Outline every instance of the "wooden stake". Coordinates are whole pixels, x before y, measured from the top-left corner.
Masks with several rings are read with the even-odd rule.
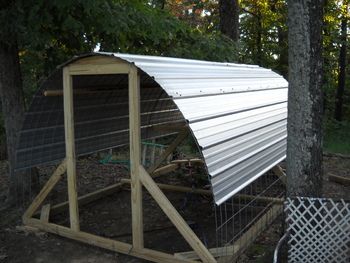
[[[171,145],[170,144],[167,148],[155,163],[147,170],[149,174],[152,174],[167,157],[173,152],[176,148],[188,135],[188,130],[183,130],[185,131],[180,132],[176,138]]]
[[[74,126],[74,118],[73,95],[73,91],[72,78],[67,67],[63,68],[63,82],[64,104],[65,137],[66,149],[67,170],[68,192],[69,205],[70,221],[70,225],[73,230],[78,231],[80,230],[79,221],[79,216],[77,196],[76,171],[75,143]]]
[[[140,174],[140,178],[143,184],[148,191],[158,204],[163,211],[185,239],[198,255],[202,261],[206,263],[211,262],[217,262],[212,255],[193,231],[187,224],[178,212],[173,206],[148,173],[142,166],[139,166]]]
[[[136,67],[131,67],[129,75],[129,125],[130,147],[130,161],[131,183],[131,196],[132,220],[133,246],[138,249],[142,249],[144,247],[143,228],[142,193],[142,185],[139,176],[139,167],[141,163],[141,136],[140,132],[141,128],[140,121],[140,78]]]
[[[47,204],[43,206],[41,210],[40,219],[43,222],[47,223],[49,222],[50,212],[50,204]]]

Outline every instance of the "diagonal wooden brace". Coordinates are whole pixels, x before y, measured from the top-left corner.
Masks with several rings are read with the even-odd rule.
[[[141,164],[139,168],[140,169],[139,174],[141,182],[158,204],[163,211],[178,230],[184,238],[197,254],[204,263],[215,263],[216,261],[212,254],[208,250],[178,212],[173,206],[148,173]]]
[[[56,169],[39,193],[25,212],[22,218],[24,223],[25,223],[28,218],[32,217],[35,212],[43,202],[47,196],[52,190],[62,177],[62,176],[66,171],[66,160],[65,158],[62,162]]]

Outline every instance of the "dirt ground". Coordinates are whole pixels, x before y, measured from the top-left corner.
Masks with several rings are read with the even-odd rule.
[[[135,258],[101,249],[50,234],[40,232],[30,233],[21,229],[21,216],[24,210],[20,208],[5,209],[0,210],[0,262],[56,263],[63,262],[72,263],[147,262]],[[131,235],[130,214],[130,192],[125,190],[85,206],[81,210],[80,217],[82,230],[107,237],[123,241],[130,242]],[[145,236],[145,245],[149,248],[155,248],[167,252],[191,250],[189,247],[149,195],[144,194]],[[185,194],[173,193],[166,193],[168,197],[202,240],[207,240],[207,246],[215,246],[215,233],[213,233],[214,213],[210,200],[202,197],[194,198]],[[82,159],[78,163],[79,178],[79,194],[84,194],[114,183],[127,176],[128,172],[124,166],[116,165],[96,165],[97,161]],[[273,251],[282,233],[282,218],[278,218],[239,259],[239,263],[253,263],[272,262]],[[330,157],[324,157],[325,177],[325,197],[350,199],[350,187],[327,181],[329,173],[350,178],[350,158]],[[53,203],[64,201],[66,196],[65,181],[63,179],[47,199]],[[163,182],[191,186],[190,178],[183,171],[174,174]],[[5,191],[7,184],[5,173],[5,165],[3,161],[0,165],[0,203],[5,200]],[[53,215],[50,221],[68,226],[67,214]],[[42,184],[46,180],[54,167],[46,167],[40,170]]]

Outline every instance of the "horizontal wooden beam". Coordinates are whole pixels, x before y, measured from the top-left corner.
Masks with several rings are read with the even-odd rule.
[[[110,93],[112,91],[94,90],[78,89],[74,89],[73,92],[74,95],[78,95],[93,94],[98,94],[106,92]],[[63,96],[63,90],[45,90],[43,93],[44,96],[48,97],[59,96]]]
[[[180,186],[173,185],[163,184],[158,183],[157,186],[162,190],[169,191],[182,192],[187,193],[191,192],[191,193],[207,195],[212,195],[212,193],[210,190],[200,189],[196,189],[188,187]],[[126,184],[130,184],[130,179],[121,179],[121,183],[122,182]]]
[[[188,163],[196,165],[200,165],[204,164],[204,161],[202,159],[196,158],[192,158],[194,159],[187,159],[175,160],[171,161],[171,163],[178,164],[188,164]]]
[[[350,178],[348,178],[336,175],[329,173],[328,175],[329,181],[335,182],[340,184],[348,186],[349,184],[350,186]]]
[[[171,163],[171,164],[166,165],[162,167],[158,168],[157,169],[153,171],[152,176],[152,177],[156,177],[162,175],[167,174],[174,171],[180,167],[178,166],[180,165],[176,164]]]
[[[194,188],[182,186],[165,184],[157,183],[158,187],[162,190],[169,191],[181,192],[186,193],[191,193],[205,195],[211,196],[212,195],[212,191],[210,190]],[[255,200],[259,202],[270,203],[283,204],[284,200],[283,198],[271,197],[262,196],[258,196],[242,194],[238,194],[233,197],[236,199],[240,198],[249,201]],[[130,179],[121,179],[121,181],[125,184],[130,184]]]
[[[283,204],[284,200],[285,202],[284,198],[273,197],[259,196],[250,195],[244,194],[238,194],[233,197],[237,198],[244,199],[247,201],[254,201],[268,203]]]
[[[239,246],[237,245],[230,245],[232,246],[214,248],[210,248],[209,251],[215,258],[223,257],[232,256],[238,252],[239,250]],[[186,260],[198,260],[199,258],[195,252],[193,251],[189,251],[185,252],[182,252],[174,253],[174,256],[179,259]]]
[[[108,74],[129,74],[130,69],[130,65],[126,63],[124,64],[118,63],[120,64],[116,64],[110,63],[112,64],[103,64],[99,65],[91,64],[73,64],[66,66],[69,70],[69,74],[72,75],[89,75]]]
[[[109,250],[120,253],[125,254],[136,257],[155,262],[162,263],[181,263],[185,262],[192,263],[198,263],[198,261],[190,260],[181,260],[174,257],[173,255],[145,248],[141,249],[135,249],[132,245],[127,243],[114,240],[103,237],[80,231],[75,231],[67,227],[66,227],[51,223],[45,223],[39,220],[40,219],[31,218],[27,220],[26,225],[37,228],[41,230],[55,234],[78,241]]]
[[[79,205],[85,205],[92,202],[102,198],[103,197],[110,195],[122,189],[122,187],[124,184],[124,182],[120,182],[109,186],[105,188],[97,190],[88,194],[78,197],[78,201]],[[68,208],[68,201],[57,204],[51,207],[51,215],[60,213],[64,211]]]

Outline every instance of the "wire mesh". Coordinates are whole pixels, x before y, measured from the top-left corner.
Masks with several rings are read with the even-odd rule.
[[[73,77],[73,88],[76,92],[74,96],[74,110],[75,132],[76,152],[78,156],[84,155],[95,152],[128,144],[129,140],[128,128],[129,124],[128,101],[128,76],[124,74],[116,74],[114,75],[86,75]],[[57,90],[62,92],[62,69],[48,79],[34,97],[32,104],[26,115],[17,151],[16,170],[23,169],[61,160],[65,156],[63,100],[62,95],[45,96],[44,91]],[[172,100],[155,82],[146,75],[141,74],[141,115],[142,137],[147,139],[168,135],[161,131],[156,131],[151,127],[162,124],[183,121],[183,117]]]
[[[277,216],[283,209],[281,203],[275,203],[285,195],[285,187],[280,178],[269,172],[264,175],[243,189],[241,191],[219,206],[215,206],[216,230],[216,254],[220,258],[220,262],[231,262],[239,256],[254,240],[257,236],[269,223],[270,219]]]

